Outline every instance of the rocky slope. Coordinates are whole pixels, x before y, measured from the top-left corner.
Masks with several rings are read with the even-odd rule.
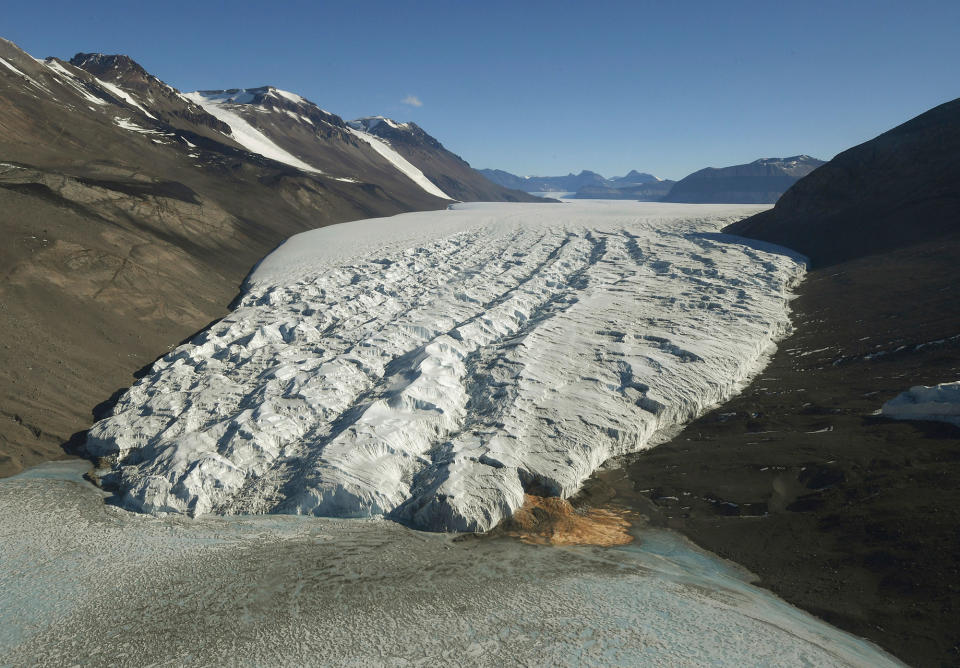
[[[91,409],[133,380],[131,374],[216,317],[222,315],[249,268],[280,241],[300,231],[347,220],[446,207],[450,200],[427,191],[348,128],[341,119],[294,95],[264,87],[244,100],[253,123],[229,123],[153,76],[127,57],[79,54],[69,63],[55,58],[39,61],[6,40],[0,40],[0,230],[7,241],[0,247],[0,476],[62,453],[61,443],[82,440],[82,432],[91,422]]]
[[[891,249],[957,232],[960,227],[960,119],[960,98],[939,106],[869,141],[845,151],[792,186],[780,199],[772,210],[738,223],[729,231],[785,245],[807,254],[817,267]]]
[[[417,168],[449,196],[462,201],[499,201],[520,202],[543,201],[521,190],[513,189],[491,181],[461,158],[448,150],[438,141],[413,122],[401,123],[378,116],[363,118],[350,122],[351,127],[379,138]]]
[[[662,201],[670,202],[705,203],[775,203],[780,195],[798,180],[825,163],[809,156],[801,155],[785,158],[772,158],[760,159],[748,164],[719,168],[706,168],[693,173],[677,182]]]

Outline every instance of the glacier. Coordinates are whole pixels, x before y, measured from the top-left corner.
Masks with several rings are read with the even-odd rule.
[[[525,492],[569,496],[606,459],[651,446],[659,436],[736,393],[762,366],[778,340],[788,332],[790,290],[805,273],[804,258],[779,247],[718,233],[723,226],[767,207],[591,201],[556,204],[458,204],[446,209],[336,225],[293,236],[259,264],[249,278],[234,312],[160,359],[88,433],[87,450],[107,462],[100,478],[126,508],[144,513],[227,514],[282,513],[345,517],[383,516],[425,530],[485,532],[520,507]]]

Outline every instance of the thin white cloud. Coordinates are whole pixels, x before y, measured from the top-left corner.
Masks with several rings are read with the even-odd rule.
[[[415,107],[422,107],[423,105],[422,101],[416,96],[411,94],[409,95],[401,101],[404,104]]]

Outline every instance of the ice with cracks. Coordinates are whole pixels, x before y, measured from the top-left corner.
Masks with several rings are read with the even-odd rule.
[[[654,438],[735,393],[762,366],[778,339],[787,334],[790,291],[804,273],[803,259],[783,249],[718,232],[726,224],[764,208],[738,205],[684,205],[626,202],[552,204],[459,204],[447,209],[337,225],[297,235],[269,255],[251,275],[239,306],[229,315],[158,361],[119,401],[112,415],[91,428],[87,448],[110,463],[102,478],[128,508],[146,513],[227,514],[287,513],[345,517],[383,516],[429,530],[484,531],[521,506],[525,492],[569,496],[608,458],[650,446]]]

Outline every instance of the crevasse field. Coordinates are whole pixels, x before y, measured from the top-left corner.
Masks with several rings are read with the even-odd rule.
[[[107,487],[118,490],[124,507],[144,513],[233,514],[285,513],[343,517],[385,516],[426,530],[487,530],[522,505],[525,490],[568,496],[607,458],[649,446],[652,438],[733,394],[787,330],[789,290],[804,273],[801,259],[769,246],[719,234],[717,230],[760,207],[671,205],[630,202],[570,202],[562,204],[476,204],[333,226],[295,236],[269,255],[250,276],[243,300],[233,313],[163,359],[119,401],[113,416],[94,425],[87,444],[93,454],[114,458],[113,470],[102,477]]]

